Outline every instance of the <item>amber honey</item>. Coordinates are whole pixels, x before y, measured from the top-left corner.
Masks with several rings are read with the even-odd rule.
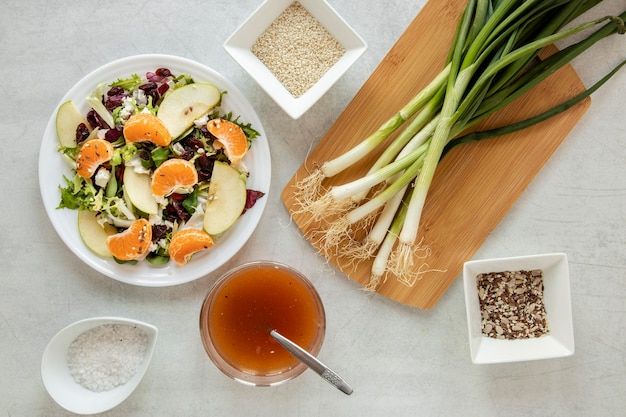
[[[273,329],[315,354],[319,349],[323,338],[325,323],[324,311],[317,293],[309,281],[290,268],[272,263],[252,263],[231,272],[217,283],[207,298],[201,316],[201,331],[206,334],[205,346],[210,354],[217,354],[220,359],[212,358],[221,369],[228,373],[224,368],[232,368],[241,373],[253,375],[277,375],[285,373],[298,366],[299,362],[272,338],[269,333]]]

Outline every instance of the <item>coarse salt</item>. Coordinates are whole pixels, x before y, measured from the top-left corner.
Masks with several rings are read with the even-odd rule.
[[[90,390],[97,392],[108,391],[126,383],[134,376],[144,359],[148,344],[148,336],[144,331],[136,326],[127,324],[104,324],[81,333],[71,344],[67,354],[67,361],[70,372],[75,382]]]

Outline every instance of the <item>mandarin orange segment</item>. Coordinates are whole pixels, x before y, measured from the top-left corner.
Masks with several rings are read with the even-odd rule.
[[[167,128],[160,119],[150,113],[138,113],[131,116],[124,125],[123,134],[126,141],[131,143],[138,142],[151,142],[159,146],[167,147],[170,143],[172,138]]]
[[[106,162],[112,159],[114,153],[114,149],[111,143],[103,139],[93,139],[84,143],[78,153],[76,160],[76,170],[79,175],[84,178],[90,178],[101,164]]]
[[[186,264],[194,254],[203,250],[210,248],[213,244],[213,240],[210,235],[203,230],[197,229],[184,229],[175,233],[172,237],[170,242],[169,251],[170,257],[176,264],[181,266]]]
[[[169,159],[156,168],[153,174],[151,182],[151,188],[153,195],[158,198],[162,198],[171,194],[174,192],[183,193],[189,192],[198,181],[198,174],[194,164],[192,162],[182,159]]]
[[[217,139],[215,144],[216,148],[223,148],[226,155],[234,165],[242,160],[246,153],[248,148],[248,143],[247,138],[243,130],[239,125],[224,119],[212,119],[207,124],[208,131]]]
[[[152,228],[150,224],[146,219],[141,218],[134,221],[129,228],[119,233],[107,237],[106,244],[112,255],[119,260],[125,261],[140,260],[144,258],[150,250],[152,238]]]

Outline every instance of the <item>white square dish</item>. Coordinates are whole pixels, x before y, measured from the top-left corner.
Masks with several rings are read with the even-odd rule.
[[[473,363],[480,364],[526,361],[571,356],[574,352],[574,340],[568,262],[565,253],[549,254],[469,261],[464,264],[463,275],[471,359]],[[481,312],[476,276],[482,273],[528,270],[543,270],[543,299],[550,332],[540,337],[502,340],[483,335],[481,324]]]
[[[297,119],[313,106],[366,50],[368,46],[337,12],[324,0],[299,0],[300,5],[306,9],[345,49],[345,53],[315,84],[299,97],[292,95],[263,62],[251,51],[255,42],[276,19],[286,9],[295,1],[291,0],[265,0],[257,9],[224,43],[224,48],[233,58],[290,117]]]

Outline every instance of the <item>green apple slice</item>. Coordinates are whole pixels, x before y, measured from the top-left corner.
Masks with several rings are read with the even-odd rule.
[[[132,167],[128,166],[124,171],[124,179],[123,177],[125,196],[126,194],[134,207],[147,214],[158,214],[158,204],[156,198],[153,196],[151,188],[151,181],[148,174],[137,173]]]
[[[220,102],[221,98],[221,92],[215,85],[208,83],[193,83],[173,90],[167,94],[162,101],[157,113],[157,117],[163,122],[168,129],[173,139],[178,137],[192,126],[193,122],[206,114]]]
[[[78,227],[79,233],[84,243],[91,251],[100,256],[110,258],[112,256],[106,244],[107,237],[117,233],[116,228],[108,224],[100,225],[97,221],[95,213],[88,210],[78,210]]]
[[[72,148],[77,146],[76,139],[76,131],[78,126],[82,123],[89,127],[87,120],[80,112],[72,100],[67,100],[60,105],[56,117],[56,132],[61,146],[65,147]]]
[[[247,195],[245,179],[238,170],[223,162],[215,162],[209,186],[208,197],[204,216],[203,225],[204,230],[211,235],[218,235],[222,233],[232,226],[241,215],[245,207]]]

